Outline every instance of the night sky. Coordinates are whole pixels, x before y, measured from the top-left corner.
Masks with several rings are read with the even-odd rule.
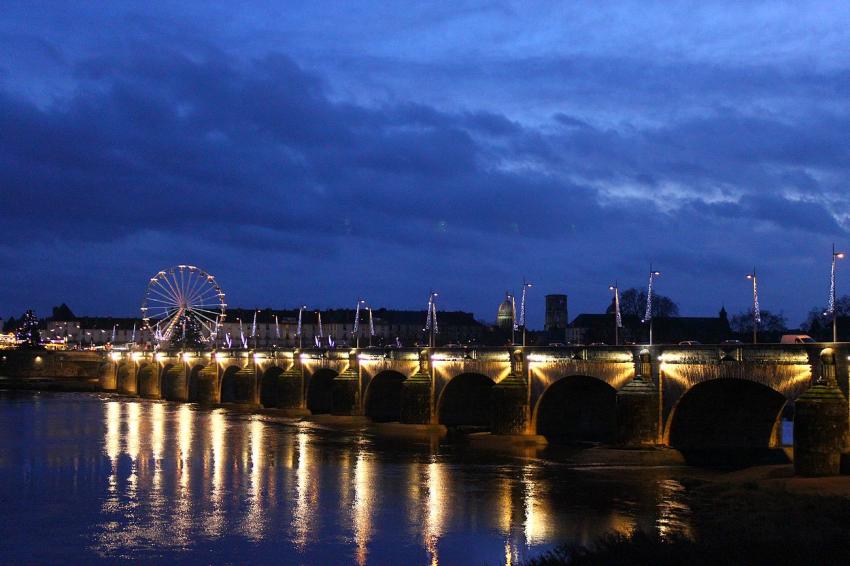
[[[850,10],[847,3],[670,2],[598,3],[534,2],[209,2],[5,2],[0,18],[0,317],[17,316],[27,307],[48,316],[50,307],[64,301],[78,314],[136,315],[149,276],[179,262],[199,265],[217,276],[233,307],[352,307],[360,295],[376,306],[425,309],[429,288],[440,291],[440,308],[469,310],[490,321],[505,291],[531,279],[530,326],[542,326],[544,293],[569,293],[571,315],[605,309],[615,278],[622,288],[645,285],[650,260],[663,274],[655,289],[677,301],[685,315],[714,315],[724,303],[731,314],[748,308],[752,290],[744,275],[757,266],[763,310],[784,311],[793,326],[827,299],[831,242],[850,247]],[[850,291],[850,261],[839,270],[839,294]]]

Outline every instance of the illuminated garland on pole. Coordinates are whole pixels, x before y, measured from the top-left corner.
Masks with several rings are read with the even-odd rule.
[[[243,349],[247,349],[248,347],[248,340],[246,336],[245,335],[243,325],[241,318],[239,319],[240,337]]]
[[[609,290],[613,292],[614,307],[615,321],[615,345],[619,345],[619,329],[623,327],[620,306],[619,295],[619,291],[617,282],[613,285],[609,286]]]
[[[649,345],[652,345],[653,331],[653,314],[652,310],[653,304],[653,284],[654,278],[661,275],[661,272],[653,270],[651,262],[650,264],[649,277],[647,295],[647,305],[644,317],[642,321],[643,323],[649,322]]]
[[[747,275],[746,278],[752,280],[753,284],[753,305],[752,309],[753,315],[753,344],[757,343],[758,328],[761,321],[760,304],[759,304],[757,280],[755,266],[752,273]]]
[[[844,252],[835,252],[835,246],[833,243],[832,250],[832,257],[830,283],[830,290],[827,310],[825,314],[830,315],[832,319],[833,335],[833,342],[837,342],[837,315],[836,292],[836,259],[844,259],[845,255]]]
[[[426,318],[426,324],[425,329],[429,334],[429,346],[434,348],[435,336],[439,331],[437,322],[436,299],[439,294],[432,290],[429,292],[428,307]]]
[[[321,317],[321,311],[316,311],[317,315],[318,329],[318,336],[314,336],[314,341],[317,347],[321,347],[322,345],[324,335],[323,333],[323,329]]]
[[[836,273],[836,259],[833,244],[833,255],[831,264],[830,285],[827,309],[825,315],[831,316],[835,313],[836,299],[836,283],[835,279]]]
[[[523,283],[521,299],[520,320],[520,325],[522,328],[522,345],[525,346],[526,344],[526,306],[527,290],[532,287],[532,284],[523,279]]]
[[[366,302],[362,298],[357,300],[355,312],[355,317],[352,334],[355,340],[355,346],[359,348],[359,325],[361,305]]]

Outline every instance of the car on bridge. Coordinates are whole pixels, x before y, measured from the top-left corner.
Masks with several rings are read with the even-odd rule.
[[[780,344],[797,344],[814,343],[816,342],[813,338],[808,335],[802,334],[788,334],[782,336],[780,340]]]

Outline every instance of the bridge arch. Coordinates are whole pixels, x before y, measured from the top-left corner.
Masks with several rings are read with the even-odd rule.
[[[231,403],[238,402],[238,389],[237,374],[239,373],[241,368],[238,366],[229,366],[223,371],[219,386],[219,394],[218,398],[220,403]]]
[[[279,378],[284,373],[283,369],[277,366],[273,366],[266,369],[261,378],[260,387],[260,403],[263,407],[270,408],[278,408],[280,401],[280,389]]]
[[[664,434],[665,443],[681,451],[689,463],[716,465],[744,465],[759,461],[774,460],[787,460],[782,452],[774,449],[781,445],[781,415],[787,400],[784,396],[766,385],[749,380],[733,378],[721,378],[696,384],[679,399],[668,418]]]
[[[491,378],[479,373],[464,373],[456,376],[449,381],[442,390],[437,405],[438,423],[448,426],[469,426],[490,428],[491,416],[491,388],[496,384]]]
[[[339,375],[338,372],[328,368],[321,368],[316,371],[310,376],[307,393],[307,408],[313,414],[333,413],[335,408],[334,405],[334,379]]]
[[[546,388],[537,403],[534,418],[536,433],[545,436],[550,442],[559,443],[594,442],[609,442],[613,439],[616,428],[616,389],[604,381],[594,377],[583,375],[571,375],[555,381]]]
[[[138,392],[140,396],[152,398],[158,398],[160,395],[159,380],[160,374],[158,364],[151,362],[141,364],[138,370]]]
[[[401,420],[402,394],[403,384],[406,378],[402,373],[391,370],[384,370],[375,375],[370,381],[364,396],[364,414],[376,422],[392,422]]]

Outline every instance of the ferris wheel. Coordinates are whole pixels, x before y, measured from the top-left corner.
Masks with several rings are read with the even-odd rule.
[[[141,307],[141,313],[146,327],[158,342],[167,342],[178,332],[186,332],[187,323],[193,327],[203,342],[214,344],[220,328],[225,318],[226,305],[225,294],[216,281],[214,276],[195,266],[187,265],[178,265],[159,272],[149,281]]]

